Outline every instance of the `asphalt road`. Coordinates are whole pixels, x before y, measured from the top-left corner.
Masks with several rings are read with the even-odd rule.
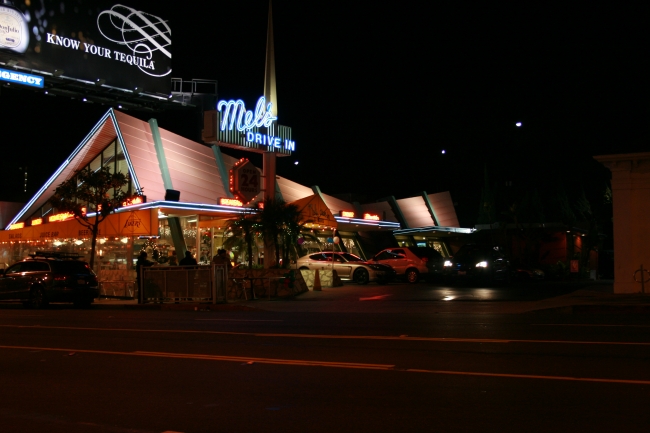
[[[646,432],[650,419],[650,319],[645,315],[566,315],[547,313],[499,314],[481,309],[484,304],[496,305],[517,300],[498,300],[508,288],[437,288],[425,285],[347,286],[284,302],[252,303],[259,311],[156,311],[100,307],[83,311],[60,305],[44,310],[25,310],[16,305],[0,305],[0,431],[5,432],[360,432],[565,432]],[[454,304],[439,297],[456,289],[458,296],[477,290],[493,300],[460,301],[468,307],[462,313],[440,311],[440,306]]]

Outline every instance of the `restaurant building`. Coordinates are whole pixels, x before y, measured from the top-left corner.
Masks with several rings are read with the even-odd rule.
[[[130,203],[118,209],[101,223],[96,250],[96,270],[102,280],[131,279],[137,254],[144,249],[158,263],[166,263],[171,255],[181,258],[186,250],[191,251],[199,263],[207,263],[223,244],[229,224],[243,214],[257,211],[264,195],[262,190],[245,205],[235,198],[232,189],[232,171],[247,161],[223,154],[218,145],[208,145],[195,142],[158,127],[156,120],[144,121],[110,108],[53,175],[0,232],[0,263],[12,263],[38,251],[58,251],[76,253],[88,257],[91,246],[91,233],[69,214],[57,212],[48,201],[57,187],[83,169],[96,170],[102,166],[129,175],[128,193],[142,192],[142,202]],[[365,204],[351,203],[321,192],[318,186],[308,187],[275,175],[275,198],[288,203],[295,203],[301,211],[304,232],[296,249],[296,255],[323,250],[342,249],[367,258],[384,247],[402,245],[429,245],[449,256],[455,238],[472,230],[460,228],[449,192],[398,199],[390,197],[378,202]],[[254,250],[254,263],[263,264],[264,248],[261,240]],[[332,242],[335,229],[342,241],[337,245]],[[261,169],[255,167],[260,184],[264,183]],[[233,251],[233,260],[243,262],[237,251]]]

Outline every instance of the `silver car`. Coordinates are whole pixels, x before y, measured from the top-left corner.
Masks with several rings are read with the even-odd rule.
[[[325,270],[334,268],[341,280],[355,281],[358,284],[366,284],[371,281],[375,281],[379,283],[384,283],[391,279],[395,274],[393,270],[390,266],[379,264],[372,264],[365,261],[356,255],[344,252],[317,252],[302,257],[297,260],[297,267],[302,270]]]

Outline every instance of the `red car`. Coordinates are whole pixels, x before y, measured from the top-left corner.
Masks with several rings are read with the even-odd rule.
[[[410,247],[402,247],[388,248],[383,250],[374,256],[369,262],[383,264],[391,266],[395,271],[398,277],[404,277],[410,283],[417,283],[422,275],[425,279],[431,279],[442,275],[444,264],[444,258],[438,251],[430,247],[408,246]]]

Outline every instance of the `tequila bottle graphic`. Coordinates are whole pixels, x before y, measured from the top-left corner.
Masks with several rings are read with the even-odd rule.
[[[16,8],[15,8],[10,0],[0,0],[0,50],[7,50],[19,53],[23,53],[27,50],[29,43],[29,32],[26,20],[23,14]]]

